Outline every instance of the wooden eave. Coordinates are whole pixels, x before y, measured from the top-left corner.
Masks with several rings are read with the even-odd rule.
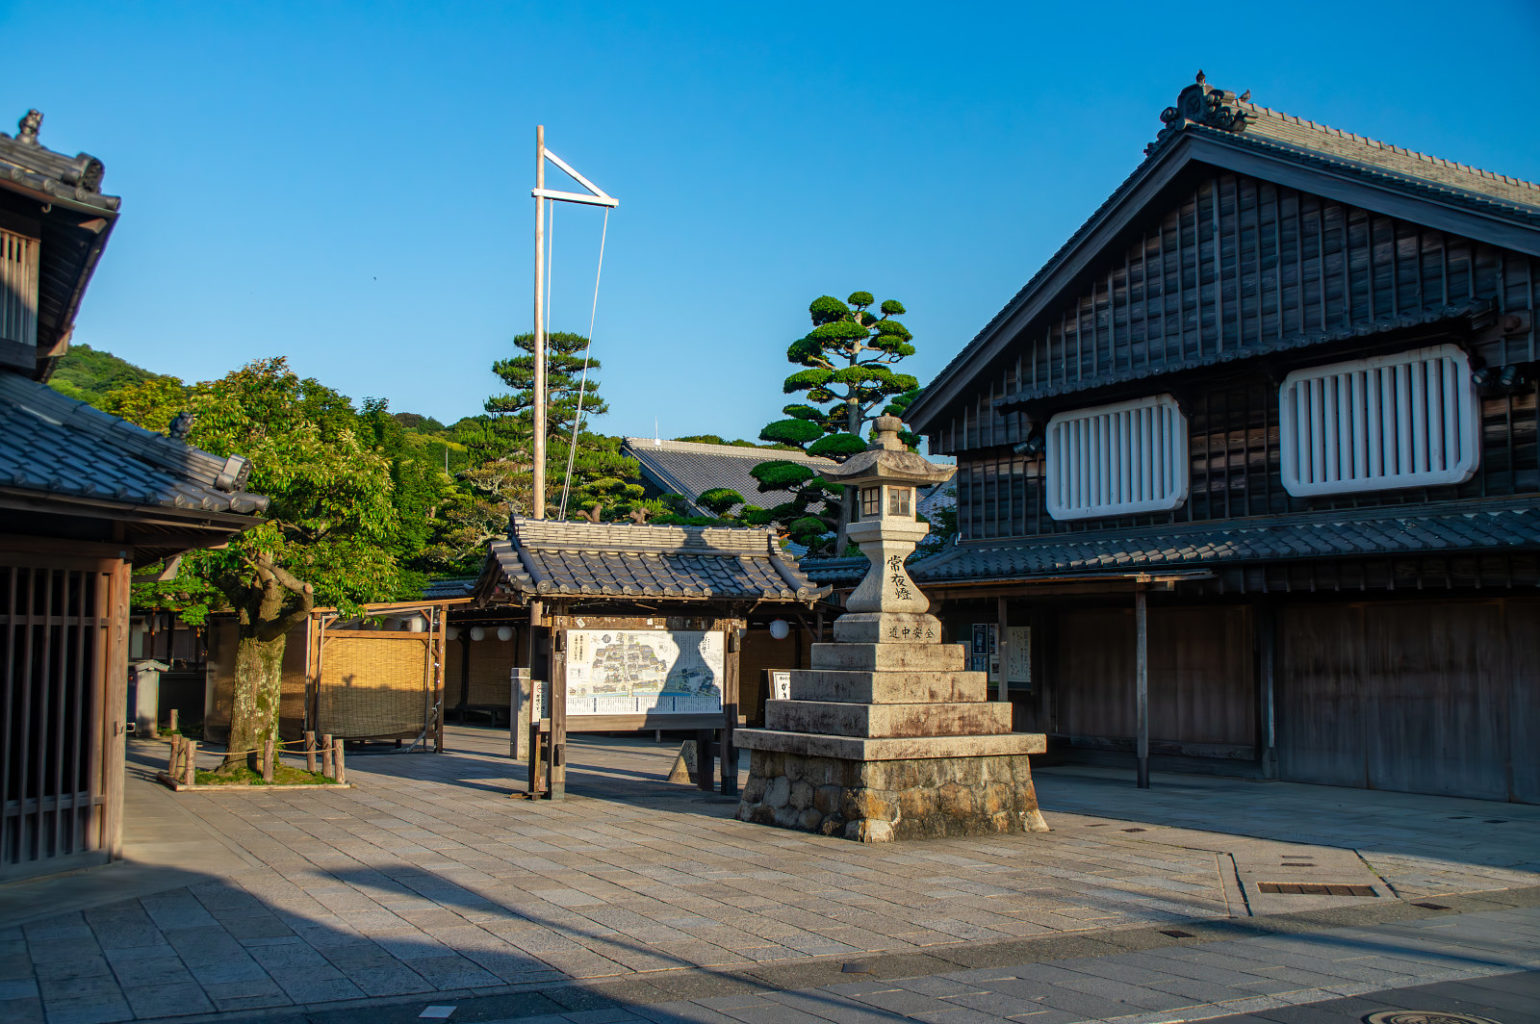
[[[1540,258],[1540,207],[1528,218],[1519,213],[1520,207],[1430,183],[1425,187],[1402,175],[1263,138],[1191,125],[1152,153],[970,343],[940,372],[909,407],[904,417],[914,431],[925,434],[953,404],[966,397],[974,379],[1007,349],[1037,318],[1047,313],[1107,252],[1111,251],[1189,170],[1201,167],[1245,175]]]

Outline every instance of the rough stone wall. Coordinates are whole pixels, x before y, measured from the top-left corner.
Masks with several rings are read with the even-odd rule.
[[[1039,812],[1027,755],[913,759],[866,762],[757,750],[751,756],[750,778],[743,793],[737,817],[745,821],[865,841],[976,835],[1048,830]]]

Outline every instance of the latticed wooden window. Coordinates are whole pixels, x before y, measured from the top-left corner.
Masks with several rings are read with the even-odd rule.
[[[889,499],[888,515],[893,516],[907,516],[912,515],[911,499],[912,489],[907,487],[888,487]]]
[[[861,518],[871,518],[881,516],[881,487],[863,487],[861,491],[860,512]]]
[[[0,340],[31,346],[36,346],[37,328],[39,244],[37,239],[0,228]]]
[[[1294,496],[1312,496],[1455,484],[1468,480],[1477,470],[1481,448],[1479,405],[1467,355],[1455,345],[1442,345],[1386,356],[1343,362],[1288,374],[1279,392],[1281,475],[1285,489]]]
[[[1174,509],[1186,500],[1188,490],[1187,423],[1173,396],[1159,396],[1057,414],[1049,420],[1046,430],[1046,507],[1055,520],[1068,520]]]

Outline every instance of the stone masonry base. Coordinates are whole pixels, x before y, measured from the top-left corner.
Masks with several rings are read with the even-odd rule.
[[[858,761],[754,749],[751,756],[750,775],[736,815],[740,820],[868,842],[1049,830],[1038,809],[1027,754],[1016,754],[871,761]]]

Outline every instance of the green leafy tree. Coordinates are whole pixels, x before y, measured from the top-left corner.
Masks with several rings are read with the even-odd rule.
[[[903,395],[916,393],[919,383],[912,375],[895,372],[891,367],[915,352],[910,331],[896,318],[907,311],[897,300],[886,300],[874,311],[875,298],[868,292],[855,292],[844,303],[830,295],[817,298],[808,306],[813,329],[788,347],[787,360],[804,368],[786,377],[782,390],[787,394],[804,393],[805,401],[783,407],[786,418],[768,424],[760,434],[760,439],[840,461],[866,448],[863,427]],[[785,527],[793,539],[819,553],[831,550],[826,535],[834,533],[833,553],[845,551],[848,509],[842,487],[831,484],[807,464],[778,459],[757,465],[752,472],[762,491],[790,490],[792,498],[765,511],[765,517]]]
[[[219,550],[195,551],[182,560],[175,578],[139,595],[140,601],[177,609],[186,621],[199,624],[210,610],[231,608],[237,620],[236,672],[226,768],[242,764],[255,768],[264,740],[276,737],[283,652],[288,629],[305,619],[316,603],[353,608],[364,602],[398,596],[402,588],[400,520],[390,459],[376,448],[349,399],[311,379],[300,379],[281,358],[257,361],[216,381],[172,388],[162,380],[126,387],[109,395],[108,409],[153,430],[164,430],[178,411],[194,414],[189,443],[218,455],[242,455],[251,461],[248,488],[271,500],[263,520]]]

